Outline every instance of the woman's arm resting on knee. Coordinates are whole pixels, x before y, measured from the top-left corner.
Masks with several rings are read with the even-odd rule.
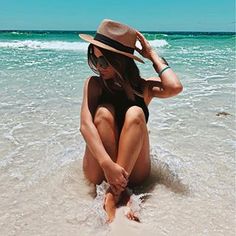
[[[93,119],[95,113],[97,108],[97,104],[98,98],[101,92],[99,86],[98,82],[95,78],[91,77],[85,83],[84,89],[83,98],[81,109],[81,118],[80,130],[91,152],[103,170],[108,183],[118,185],[122,185],[127,184],[127,179],[128,173],[120,166],[112,161],[105,149],[98,132],[94,124]]]
[[[110,158],[103,145],[97,130],[93,122],[93,118],[96,108],[96,104],[98,99],[99,93],[98,85],[97,84],[98,82],[92,77],[86,80],[84,87],[83,98],[81,109],[80,120],[80,130],[91,152],[101,166],[106,160],[110,160]]]

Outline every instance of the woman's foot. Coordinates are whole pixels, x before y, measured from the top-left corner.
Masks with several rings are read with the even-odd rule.
[[[128,190],[126,189],[119,195],[115,195],[110,188],[109,188],[106,193],[104,201],[104,210],[106,211],[107,215],[107,223],[111,223],[114,220],[115,216],[117,204],[119,206],[127,206],[125,214],[128,219],[140,222],[139,218],[138,217],[132,209],[131,207],[132,199],[130,198],[131,196]]]
[[[122,193],[123,204],[126,205],[126,210],[125,214],[128,219],[133,220],[137,222],[141,222],[140,221],[138,217],[132,209],[131,207],[132,201],[130,193],[126,190],[123,192]]]
[[[109,188],[106,193],[104,201],[104,207],[103,205],[105,212],[106,210],[107,216],[107,223],[111,223],[114,220],[116,211],[116,206],[119,199],[119,196],[117,196],[112,192],[110,188]]]
[[[135,212],[133,212],[133,210],[128,206],[127,205],[128,208],[125,214],[128,219],[131,220],[138,222],[140,222],[139,218],[140,217],[136,216]]]

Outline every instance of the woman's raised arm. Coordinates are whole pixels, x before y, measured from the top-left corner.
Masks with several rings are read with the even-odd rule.
[[[177,76],[174,71],[170,68],[162,58],[158,56],[158,55],[152,48],[149,43],[141,33],[137,31],[137,37],[140,42],[142,47],[141,49],[137,48],[136,49],[142,56],[150,60],[153,64],[154,68],[158,74],[158,77],[152,78],[147,79],[147,84],[146,82],[148,89],[148,95],[150,98],[155,97],[166,98],[171,97],[176,95],[182,91],[183,87]]]

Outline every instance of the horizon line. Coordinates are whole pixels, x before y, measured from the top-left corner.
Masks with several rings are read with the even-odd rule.
[[[69,30],[51,29],[32,29],[34,30],[26,29],[0,29],[0,32],[17,32],[15,31],[22,32],[46,32],[44,31],[51,32],[96,32],[96,30]],[[140,32],[150,32],[167,33],[203,33],[236,33],[236,31],[204,31],[196,30],[198,31],[190,30],[167,30],[163,31],[153,30],[140,30]]]

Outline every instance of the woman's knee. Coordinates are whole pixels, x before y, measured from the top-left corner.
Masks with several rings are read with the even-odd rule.
[[[97,127],[102,124],[104,124],[104,122],[109,125],[114,126],[115,122],[115,120],[114,115],[115,117],[114,111],[114,107],[113,109],[112,105],[103,105],[98,107],[96,113],[95,112],[94,123],[96,127]]]
[[[134,124],[137,125],[141,125],[146,124],[144,112],[143,112],[142,108],[141,108],[137,106],[133,106],[129,108],[126,113],[125,118],[125,124],[129,126]]]

